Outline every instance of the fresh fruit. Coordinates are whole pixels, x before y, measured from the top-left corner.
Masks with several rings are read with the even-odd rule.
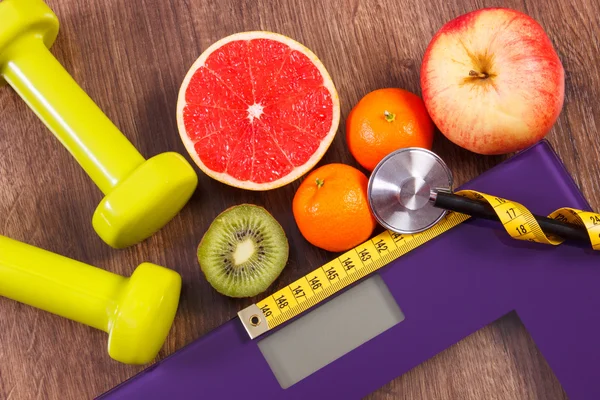
[[[189,154],[202,171],[211,177],[228,185],[251,190],[269,190],[288,184],[306,173],[321,159],[333,140],[339,124],[340,112],[338,95],[330,76],[321,62],[308,48],[285,36],[269,32],[242,32],[220,39],[201,54],[189,70],[181,86],[177,107],[177,119],[180,136]]]
[[[556,120],[562,108],[564,95],[564,70],[550,40],[540,25],[526,14],[505,8],[480,9],[463,15],[444,25],[436,34],[426,50],[421,69],[421,83],[424,102],[435,124],[446,137],[459,146],[480,154],[502,154],[520,150],[533,144],[545,136]]]
[[[265,291],[280,274],[286,264],[289,253],[289,247],[285,233],[281,226],[271,214],[262,207],[248,204],[244,204],[227,209],[221,213],[212,223],[202,239],[198,249],[198,258],[200,266],[208,281],[219,293],[232,297],[252,297]]]
[[[298,188],[293,200],[293,214],[298,227],[304,238],[312,244],[323,249],[334,252],[345,251],[367,240],[373,232],[376,222],[370,211],[367,199],[367,177],[360,171],[350,166],[342,164],[328,164],[317,169],[310,173]]]
[[[372,171],[379,162],[390,153],[401,148],[412,147],[422,147],[430,150],[433,142],[434,126],[420,97],[403,89],[393,88],[386,88],[373,91],[364,96],[352,110],[348,117],[346,125],[346,140],[351,153],[358,162],[366,169]]]

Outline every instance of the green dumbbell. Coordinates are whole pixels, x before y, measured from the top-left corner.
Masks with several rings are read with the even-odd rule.
[[[56,314],[107,332],[109,336],[108,353],[114,360],[129,364],[146,364],[154,359],[162,346],[174,319],[180,297],[181,277],[175,271],[150,263],[143,263],[135,270],[129,279],[74,260],[0,235],[0,295]]]
[[[197,186],[197,176],[193,168],[181,155],[171,152],[163,153],[146,160],[79,86],[48,50],[58,34],[58,19],[49,7],[41,0],[5,0],[0,2],[0,85],[3,79],[8,82],[75,158],[105,195],[93,215],[92,223],[99,236],[112,247],[121,248],[135,244],[149,237],[172,219],[188,201]]]

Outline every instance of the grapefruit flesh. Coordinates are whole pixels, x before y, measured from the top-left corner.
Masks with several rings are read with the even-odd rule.
[[[213,44],[198,58],[187,73],[180,90],[177,107],[177,120],[181,138],[189,154],[203,172],[215,179],[231,186],[254,190],[268,190],[290,183],[307,172],[322,158],[336,134],[340,116],[338,96],[332,81],[323,65],[311,51],[299,43],[285,36],[269,32],[243,32],[226,37]]]

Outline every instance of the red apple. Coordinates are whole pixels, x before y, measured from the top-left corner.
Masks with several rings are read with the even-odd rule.
[[[562,108],[564,96],[564,69],[550,41],[542,27],[528,15],[510,9],[498,8],[488,8],[471,12],[458,17],[444,25],[435,35],[426,50],[421,68],[421,83],[423,99],[427,109],[438,128],[449,140],[462,147],[480,154],[502,154],[520,150],[542,139],[554,124]]]

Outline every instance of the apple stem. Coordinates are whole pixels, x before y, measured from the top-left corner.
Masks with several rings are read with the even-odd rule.
[[[324,180],[320,179],[321,178],[316,178],[316,183],[318,188],[321,188],[324,184]]]
[[[395,120],[395,114],[390,112],[386,110],[385,112],[384,110],[384,115],[387,122],[391,122]]]
[[[479,72],[472,70],[469,71],[469,76],[476,77],[483,79],[487,78],[488,76],[488,74],[486,73]]]

